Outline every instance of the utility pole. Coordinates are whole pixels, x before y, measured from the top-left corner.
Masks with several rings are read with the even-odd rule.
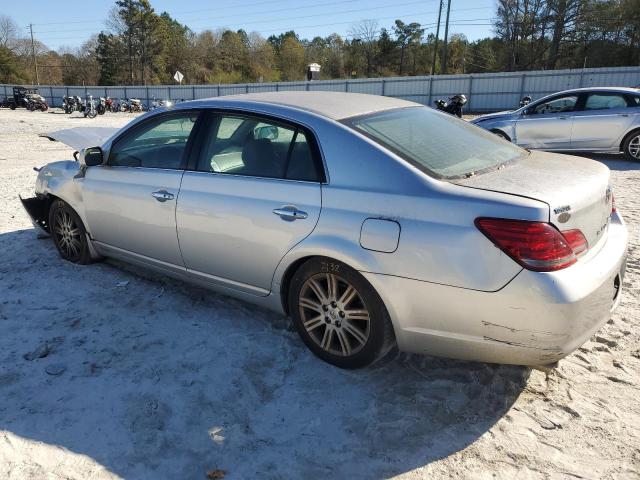
[[[445,27],[444,42],[443,61],[441,70],[443,74],[446,74],[447,66],[447,54],[448,34],[449,20],[450,14],[451,0],[448,0],[447,12],[446,17]]]
[[[34,42],[32,24],[29,24],[31,39],[32,54],[34,63],[35,75],[37,85],[40,85],[39,80],[38,70],[37,63],[37,58],[36,58]]]
[[[442,11],[443,7],[443,1],[445,0],[440,0],[438,17],[435,41],[433,54],[431,71],[431,75],[434,75],[435,73],[436,60],[438,48],[438,43]]]

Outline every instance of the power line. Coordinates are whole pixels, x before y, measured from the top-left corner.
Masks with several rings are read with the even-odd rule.
[[[235,29],[241,29],[244,25],[263,24],[284,21],[319,17],[327,14],[315,14],[312,15],[289,17],[267,20],[263,20],[238,24],[233,27]],[[428,15],[437,13],[435,10],[428,12],[422,12],[402,14],[387,17],[373,18],[367,18],[370,20],[381,20],[396,19],[400,17],[404,17],[422,15]],[[343,22],[334,22],[321,24],[297,26],[295,29],[308,28],[356,23],[356,19]],[[457,12],[476,10],[486,10],[488,7],[470,7],[472,8],[456,9],[451,11]],[[49,40],[57,40],[76,39],[78,36],[44,37]],[[334,12],[334,14],[352,13],[371,10],[371,8],[361,9]],[[396,6],[406,6],[425,3],[423,1],[413,1],[400,4]],[[281,28],[274,29],[261,31],[266,33],[282,31]],[[219,26],[209,27],[215,29],[231,28],[228,26]],[[436,25],[436,23],[424,24],[422,26]],[[378,9],[387,7],[377,7]],[[480,19],[483,20],[491,20],[489,19]],[[437,0],[429,0],[432,1],[439,1]]]
[[[320,17],[326,17],[326,12],[315,14],[289,17],[260,20],[240,23],[240,25],[247,25],[264,24],[292,20],[296,20]],[[382,9],[389,8],[386,6],[381,6],[377,7],[371,7],[347,10],[332,12],[332,15],[338,15],[348,13],[356,13],[378,9]],[[396,7],[410,6],[420,4],[424,4],[425,0],[414,0],[414,1],[396,4]],[[209,27],[214,29],[225,28],[225,25],[218,25]],[[342,2],[332,2],[335,4],[344,3]],[[427,0],[429,2],[438,1],[436,0]],[[205,21],[208,19],[200,19],[199,21]],[[70,37],[56,37],[59,38],[72,38]],[[328,3],[327,5],[331,5],[332,3]],[[281,11],[288,11],[286,9]]]

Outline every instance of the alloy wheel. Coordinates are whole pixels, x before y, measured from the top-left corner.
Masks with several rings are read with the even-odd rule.
[[[312,340],[324,350],[334,355],[343,356],[351,356],[360,351],[368,341],[371,329],[371,322],[369,312],[361,296],[354,286],[341,277],[331,273],[319,273],[308,278],[301,288],[298,302],[300,315],[304,328]]]
[[[640,135],[637,135],[631,139],[628,145],[628,151],[630,155],[637,159],[640,159]]]
[[[64,253],[67,258],[75,258],[79,256],[82,250],[81,235],[81,231],[69,212],[62,209],[56,211],[53,228],[56,242],[60,249]]]

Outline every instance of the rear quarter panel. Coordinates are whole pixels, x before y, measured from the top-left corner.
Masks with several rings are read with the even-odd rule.
[[[329,182],[322,186],[322,210],[318,224],[312,234],[286,255],[276,275],[276,281],[282,274],[285,266],[306,255],[324,255],[340,260],[361,271],[398,276],[458,287],[487,291],[499,290],[521,271],[521,267],[499,250],[477,230],[473,221],[480,216],[496,216],[548,221],[548,205],[538,201],[504,194],[466,188],[431,178],[365,137],[338,124],[319,128],[317,132],[328,170]],[[397,249],[389,254],[361,248],[360,237],[362,223],[369,218],[390,219],[400,224],[400,236]]]

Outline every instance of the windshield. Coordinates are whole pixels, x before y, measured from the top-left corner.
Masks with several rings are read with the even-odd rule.
[[[471,125],[452,116],[438,113],[426,107],[411,107],[381,112],[348,120],[345,123],[366,135],[427,173],[437,178],[454,178],[467,176],[496,168],[506,163],[527,155],[526,151],[497,137],[493,134]]]

